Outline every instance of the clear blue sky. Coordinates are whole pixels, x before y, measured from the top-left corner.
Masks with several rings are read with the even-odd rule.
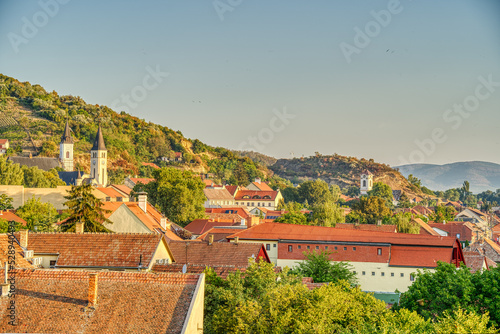
[[[2,0],[0,4],[0,72],[23,81],[40,84],[47,89],[84,98],[88,103],[115,106],[141,118],[179,130],[187,137],[199,139],[211,145],[236,149],[240,147],[257,149],[263,153],[279,157],[334,153],[369,158],[393,165],[410,162],[443,163],[470,160],[482,160],[500,163],[500,4],[497,0],[441,0],[362,1],[334,0],[312,1],[295,0],[145,1],[46,0],[36,1]],[[276,117],[276,110],[295,116],[284,121]],[[453,105],[468,103],[468,109],[460,114]],[[156,80],[148,74],[157,70],[164,72]],[[414,141],[422,141],[426,144],[419,148]],[[127,103],[124,95],[135,96]],[[379,23],[372,12],[379,13]],[[251,144],[250,136],[258,138]]]

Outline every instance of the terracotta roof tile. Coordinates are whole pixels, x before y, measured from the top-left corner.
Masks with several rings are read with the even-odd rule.
[[[147,166],[151,167],[155,169],[160,169],[160,167],[153,163],[145,162],[144,163],[143,161],[142,166]]]
[[[15,263],[14,268],[34,268],[32,264],[28,260],[24,258],[24,252],[15,238],[13,242],[9,242],[9,234],[0,234],[0,269],[3,267],[5,262],[9,262],[9,246],[13,244],[15,251]]]
[[[198,240],[207,241],[209,240],[209,236],[212,235],[214,236],[214,242],[220,242],[222,241],[227,242],[227,237],[233,234],[240,232],[243,229],[239,228],[219,228],[215,227],[207,231],[201,235],[197,238]]]
[[[252,216],[249,211],[246,207],[236,206],[231,206],[233,207],[215,208],[206,208],[205,211],[207,213],[235,213],[239,215],[245,219],[247,219]]]
[[[131,191],[132,189],[125,185],[120,185],[112,184],[111,187],[115,188],[122,193],[130,196]]]
[[[153,181],[155,181],[155,179],[151,178],[129,178],[133,183],[137,185],[139,183],[141,183],[145,185]]]
[[[240,190],[235,194],[234,199],[237,200],[267,200],[271,201],[271,200],[275,201],[277,194],[278,196],[278,191],[262,191],[244,190]],[[261,197],[258,199],[254,199],[255,195]],[[262,198],[265,196],[269,196],[269,198],[268,199]],[[249,196],[249,198],[246,197]]]
[[[430,235],[439,236],[440,234],[435,231],[432,227],[421,219],[420,218],[416,218],[411,221],[418,223],[420,226],[421,230],[420,234],[426,234]]]
[[[84,271],[32,270],[13,270],[16,278],[16,315],[18,323],[16,327],[8,326],[7,308],[8,298],[0,298],[0,328],[10,331],[28,333],[177,333],[181,331],[199,280],[199,275],[186,274],[111,272],[98,272],[97,306],[93,308],[88,305],[89,273]]]
[[[237,243],[239,244],[224,242],[226,243],[214,243],[210,245],[206,242],[180,241],[171,241],[169,246],[177,263],[185,264],[186,263],[191,264],[206,265],[210,266],[227,265],[238,267],[247,267],[249,259],[253,257],[258,260],[259,255],[263,255],[267,262],[270,262],[267,254],[262,243]]]
[[[108,197],[115,198],[119,197],[123,197],[123,194],[112,188],[108,187],[97,187],[97,190],[101,191],[103,193]]]
[[[449,248],[441,247],[413,247],[394,245],[391,248],[391,257],[389,265],[392,266],[424,267],[431,268],[436,268],[438,260],[439,261],[451,263],[452,257],[452,253]]]
[[[4,219],[7,221],[14,221],[20,223],[24,226],[28,225],[27,224],[27,222],[23,219],[15,214],[14,212],[10,211],[9,210],[5,211],[0,210],[0,220],[3,219]]]
[[[265,223],[257,225],[235,234],[229,237],[230,239],[237,235],[240,239],[251,240],[298,240],[313,241],[317,240],[330,241],[363,242],[372,242],[407,245],[424,245],[447,246],[453,246],[456,240],[452,237],[431,236],[381,232],[373,231],[358,231],[354,233],[350,230],[327,227],[274,223]]]
[[[94,267],[127,268],[138,268],[140,263],[145,267],[149,266],[154,254],[162,239],[162,235],[156,234],[101,233],[29,233],[28,238],[28,249],[34,250],[35,254],[47,253],[48,254],[59,254],[56,265],[56,267]]]
[[[213,221],[209,219],[197,219],[189,223],[186,227],[185,225],[185,229],[196,235],[200,235],[213,228],[213,227],[220,226],[229,226],[238,225],[242,224],[239,222],[235,222],[232,220],[225,220]]]
[[[396,225],[385,225],[365,224],[361,224],[357,225],[353,224],[336,224],[335,228],[340,229],[356,230],[373,231],[397,233],[397,229]]]
[[[203,191],[208,200],[219,200],[234,201],[234,199],[227,189],[223,188],[219,188],[213,189],[209,188],[205,188]]]

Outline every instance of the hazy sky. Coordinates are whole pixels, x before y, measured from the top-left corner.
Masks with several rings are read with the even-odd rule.
[[[500,2],[496,0],[431,0],[371,1],[333,0],[315,1],[293,0],[144,1],[46,0],[34,1],[0,0],[0,73],[65,94],[79,95],[89,103],[112,106],[116,111],[124,110],[135,116],[179,130],[188,138],[197,138],[211,145],[254,150],[277,157],[308,156],[316,152],[370,158],[393,165],[409,162],[442,163],[471,160],[500,161]]]

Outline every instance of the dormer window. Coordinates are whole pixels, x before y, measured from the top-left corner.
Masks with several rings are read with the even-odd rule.
[[[266,195],[261,198],[265,199],[270,199],[272,198],[268,195]]]
[[[255,195],[251,198],[255,199],[259,199],[262,198],[258,195]]]

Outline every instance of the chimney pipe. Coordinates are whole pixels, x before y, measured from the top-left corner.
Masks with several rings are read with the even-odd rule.
[[[20,238],[19,242],[21,247],[25,249],[29,248],[28,247],[28,230],[20,230]]]
[[[234,243],[237,244],[238,244],[239,240],[239,238],[240,237],[236,236],[234,238]]]
[[[88,306],[93,307],[97,305],[98,284],[98,273],[89,273],[89,277],[88,296]]]
[[[8,263],[6,260],[4,269],[5,271],[5,278],[4,283],[1,284],[1,297],[4,297],[9,295],[10,289],[10,285],[8,282]]]
[[[161,227],[165,230],[167,230],[167,219],[165,215],[162,215],[160,222]]]
[[[208,244],[211,245],[213,244],[214,240],[214,236],[212,233],[210,236],[209,234],[209,239]]]
[[[147,213],[147,193],[145,192],[140,192],[138,193],[137,194],[138,201],[139,207],[144,211],[142,212]]]
[[[75,225],[75,233],[84,233],[84,223],[82,222],[77,222]]]

